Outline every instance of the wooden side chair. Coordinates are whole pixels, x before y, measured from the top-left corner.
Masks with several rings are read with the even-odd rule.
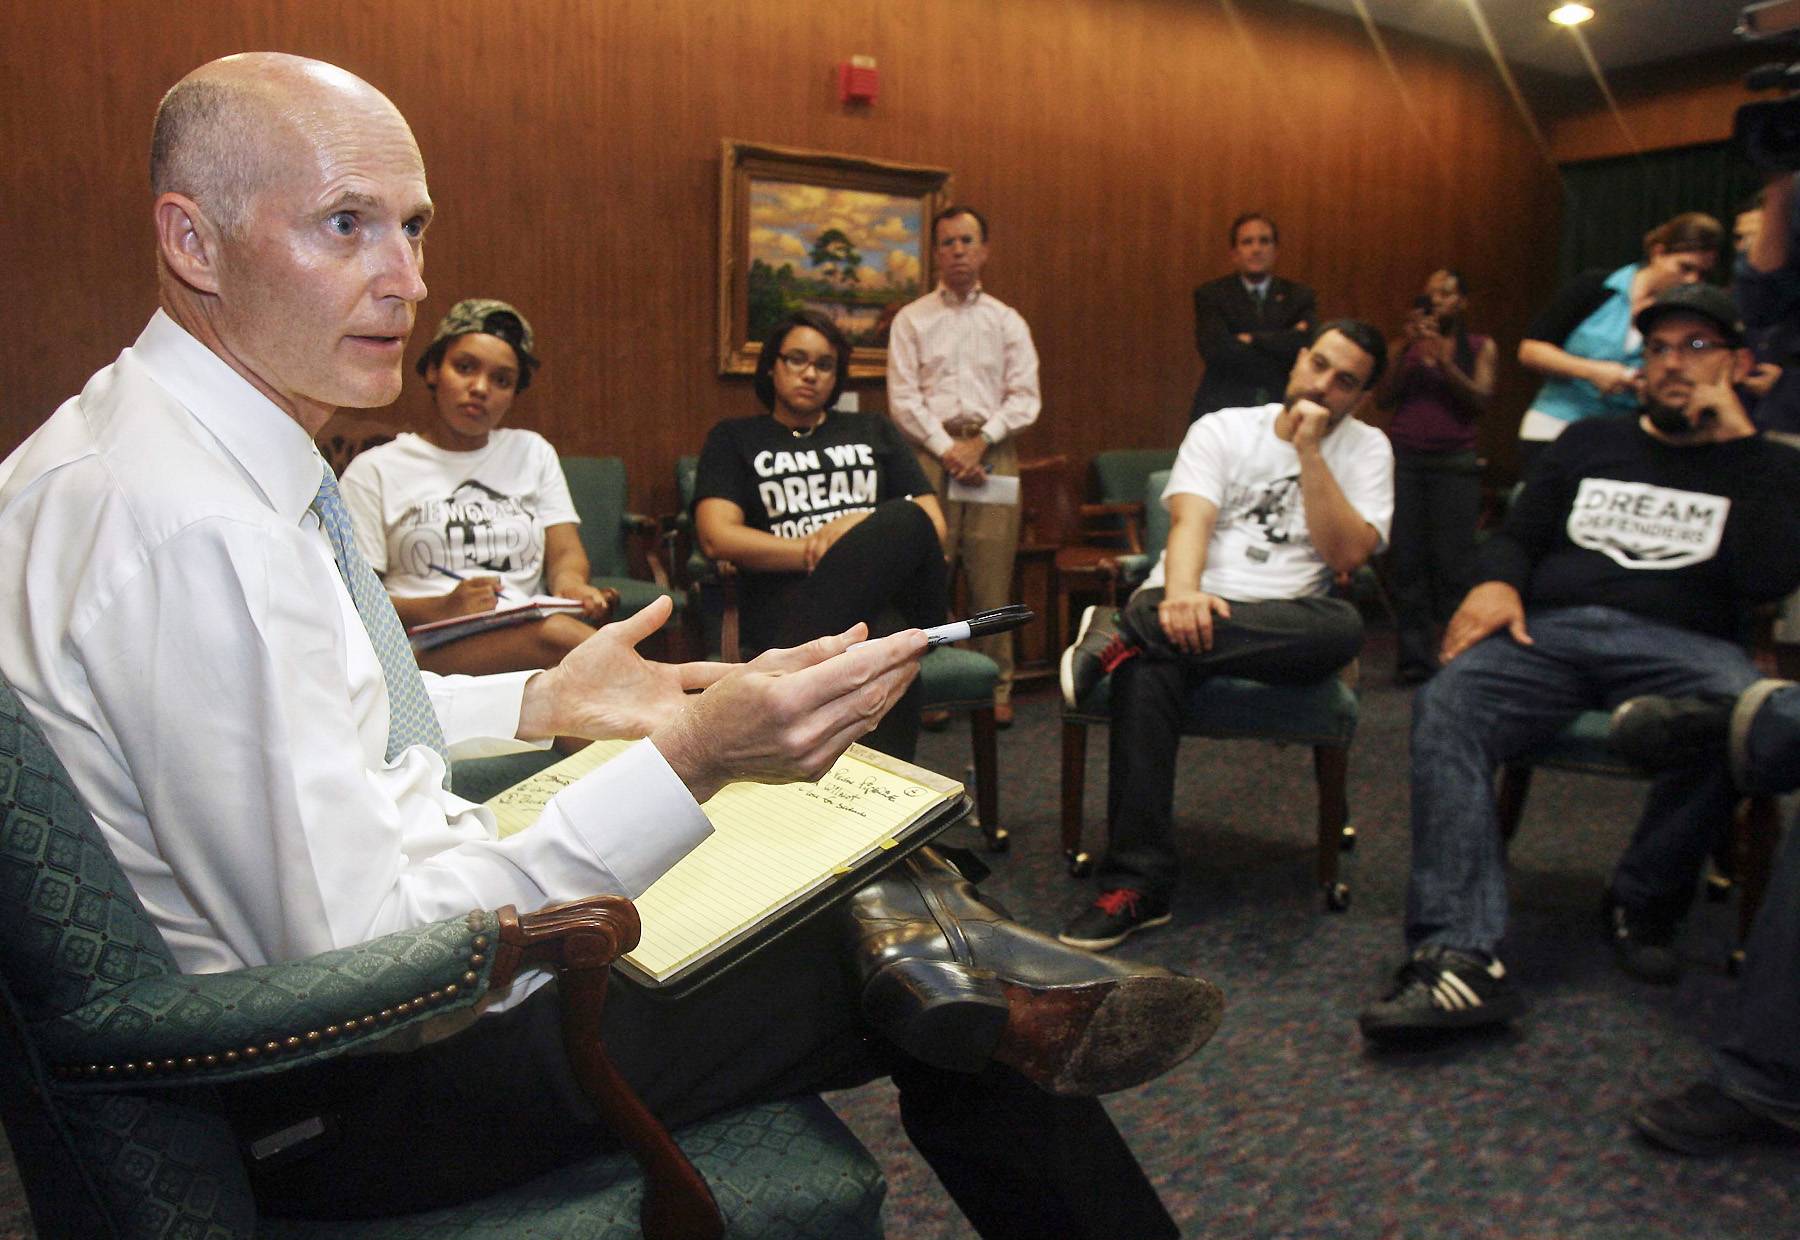
[[[671,1138],[611,1066],[598,1033],[611,962],[639,938],[637,911],[621,897],[596,897],[517,916],[510,907],[467,914],[298,961],[215,974],[182,975],[51,749],[10,688],[0,682],[0,1050],[0,1110],[39,1236],[138,1240],[434,1236],[495,1240],[523,1235],[689,1238],[782,1235],[878,1237],[884,1183],[867,1152],[816,1096],[751,1107],[683,1128]],[[629,1151],[595,1156],[511,1190],[453,1208],[364,1223],[259,1218],[237,1140],[213,1100],[217,1083],[272,1077],[370,1047],[424,1021],[471,1010],[527,967],[557,971],[570,1062],[582,1087]]]
[[[1070,601],[1073,596],[1112,598],[1118,556],[1142,553],[1142,483],[1129,501],[1080,502],[1069,458],[1060,454],[1020,464],[1022,514],[1019,556],[1022,564],[1042,563],[1047,574],[1046,645],[1051,660],[1057,659],[1073,630]]]
[[[1317,842],[1315,876],[1328,910],[1341,911],[1349,907],[1350,889],[1340,878],[1340,853],[1354,847],[1355,832],[1348,822],[1347,784],[1348,754],[1358,719],[1353,663],[1345,672],[1305,686],[1277,686],[1235,677],[1213,677],[1197,687],[1188,703],[1181,728],[1182,737],[1251,739],[1312,747],[1317,793]],[[1088,733],[1091,728],[1110,723],[1110,676],[1103,678],[1075,709],[1064,708],[1062,716],[1061,796],[1061,835],[1063,850],[1071,874],[1082,877],[1092,870],[1092,856],[1082,847]],[[1169,471],[1160,469],[1147,476],[1143,493],[1146,515],[1144,555],[1123,563],[1119,570],[1124,580],[1140,580],[1167,542],[1170,518],[1160,499]]]

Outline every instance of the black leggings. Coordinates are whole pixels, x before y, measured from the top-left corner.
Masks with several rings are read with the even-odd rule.
[[[913,501],[898,498],[882,504],[832,546],[811,573],[760,574],[754,592],[746,591],[742,621],[746,651],[792,646],[866,622],[873,637],[943,623],[948,605],[947,576],[943,550],[929,516]],[[915,756],[922,691],[917,680],[863,743],[906,761]]]

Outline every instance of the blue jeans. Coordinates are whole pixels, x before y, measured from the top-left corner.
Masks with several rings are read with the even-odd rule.
[[[1413,846],[1406,933],[1410,947],[1441,946],[1493,955],[1505,932],[1507,907],[1505,856],[1493,801],[1495,768],[1548,739],[1584,709],[1607,708],[1635,695],[1737,694],[1759,677],[1742,650],[1734,644],[1602,606],[1531,610],[1526,627],[1534,645],[1520,645],[1502,630],[1453,660],[1415,696],[1411,740]],[[1723,762],[1667,772],[1653,782],[1642,818],[1612,878],[1612,893],[1626,907],[1671,920],[1684,913],[1713,842],[1729,819],[1735,795]]]

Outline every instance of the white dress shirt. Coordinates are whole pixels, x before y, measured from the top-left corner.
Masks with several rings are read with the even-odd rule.
[[[0,596],[13,600],[0,636],[0,669],[44,731],[183,970],[202,973],[301,957],[418,924],[510,902],[526,912],[548,902],[602,892],[637,894],[709,832],[707,820],[649,741],[557,795],[536,827],[500,842],[490,813],[445,791],[441,757],[421,745],[384,760],[390,713],[382,670],[310,507],[325,468],[305,430],[159,310],[136,343],[86,384],[0,466]],[[455,756],[513,750],[525,679],[520,675],[426,679]]]
[[[890,416],[908,440],[940,459],[957,437],[945,425],[970,418],[979,420],[985,438],[995,444],[1035,423],[1041,408],[1038,380],[1038,359],[1027,324],[1017,312],[977,287],[961,298],[943,286],[905,306],[896,316],[890,332],[887,380]]]

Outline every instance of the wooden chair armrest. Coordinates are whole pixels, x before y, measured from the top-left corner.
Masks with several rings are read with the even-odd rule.
[[[499,934],[492,985],[503,987],[524,967],[548,967],[557,973],[565,1052],[580,1084],[603,1118],[617,1131],[644,1172],[646,1186],[640,1220],[644,1236],[659,1240],[715,1240],[724,1232],[721,1216],[706,1182],[610,1061],[602,1042],[602,1015],[612,962],[639,942],[641,927],[634,905],[620,896],[595,896],[520,915],[510,906],[498,910]]]
[[[721,611],[720,658],[726,662],[737,662],[742,660],[740,617],[738,598],[738,571],[732,561],[715,558],[712,562],[720,590],[722,607]]]
[[[664,538],[662,523],[655,518],[644,514],[626,512],[621,514],[621,527],[630,539],[629,550],[631,556],[656,586],[666,590],[670,588],[668,571],[658,554],[657,546]]]

